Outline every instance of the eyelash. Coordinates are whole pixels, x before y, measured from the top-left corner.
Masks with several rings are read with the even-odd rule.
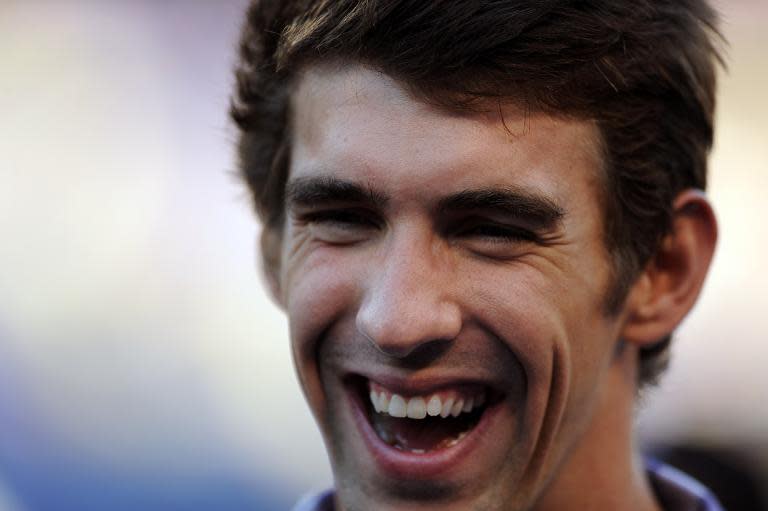
[[[463,229],[457,233],[461,236],[473,236],[482,238],[494,243],[517,242],[535,242],[537,238],[535,234],[519,228],[490,223],[485,224],[479,224]]]
[[[312,223],[331,224],[341,228],[366,227],[378,227],[378,223],[371,219],[366,215],[360,212],[353,210],[327,210],[309,213],[302,215],[301,220],[308,223]]]
[[[479,221],[471,225],[457,229],[453,235],[460,237],[478,237],[493,243],[508,243],[533,242],[537,240],[537,236],[533,233],[520,228],[492,223],[483,223]],[[368,228],[378,228],[380,223],[368,215],[356,210],[341,209],[343,210],[327,210],[308,213],[302,216],[303,222],[330,225],[343,229]]]

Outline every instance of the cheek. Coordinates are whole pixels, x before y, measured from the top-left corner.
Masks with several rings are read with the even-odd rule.
[[[294,350],[299,349],[295,354],[306,358],[306,352],[322,333],[331,324],[347,311],[356,293],[355,278],[348,265],[342,264],[342,258],[334,257],[333,250],[320,249],[290,260],[286,274],[286,307],[290,321],[291,333],[294,340]]]
[[[526,380],[523,421],[521,444],[537,447],[548,454],[535,462],[543,466],[558,462],[574,434],[558,434],[581,430],[595,399],[598,379],[611,357],[611,322],[602,315],[600,288],[602,281],[586,275],[542,272],[540,268],[527,267],[488,275],[474,284],[475,313],[515,355],[523,368]]]
[[[592,257],[572,258],[566,277],[550,279],[533,288],[527,300],[518,302],[518,306],[527,308],[529,328],[536,329],[530,334],[543,345],[531,349],[538,349],[538,355],[549,359],[540,359],[538,365],[534,360],[533,365],[552,387],[547,399],[559,402],[565,413],[564,421],[569,422],[568,416],[572,413],[585,415],[589,403],[593,400],[597,383],[612,361],[616,336],[615,320],[606,316],[604,312],[605,293],[608,286],[608,271],[606,266],[598,263],[605,260],[597,254]]]
[[[546,401],[551,386],[558,383],[566,392],[573,383],[572,378],[591,369],[591,365],[600,364],[609,348],[608,321],[602,313],[603,291],[607,277],[605,271],[588,264],[584,265],[588,270],[582,271],[570,262],[558,265],[549,261],[521,264],[515,267],[501,267],[492,272],[486,272],[485,278],[477,280],[478,271],[468,272],[475,277],[470,285],[476,314],[517,356],[525,369],[529,391],[537,393],[536,400]]]
[[[294,362],[303,388],[311,405],[315,411],[322,409],[322,391],[318,353],[318,345],[329,327],[339,322],[344,315],[352,312],[357,292],[354,272],[329,250],[317,250],[313,251],[298,251],[286,260],[285,272],[283,276],[285,305],[288,316]]]

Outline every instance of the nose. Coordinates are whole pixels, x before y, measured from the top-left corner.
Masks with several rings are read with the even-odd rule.
[[[382,260],[376,261],[380,266],[370,271],[370,282],[367,286],[356,319],[357,329],[380,351],[392,357],[405,358],[429,344],[441,345],[456,338],[462,327],[461,309],[452,296],[456,278],[449,264],[431,247],[429,242],[403,236],[398,240],[392,240]]]

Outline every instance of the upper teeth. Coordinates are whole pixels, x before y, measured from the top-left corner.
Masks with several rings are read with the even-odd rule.
[[[385,391],[370,390],[370,399],[376,412],[385,413],[394,417],[418,419],[422,419],[428,416],[439,416],[443,418],[450,416],[456,417],[460,414],[470,412],[475,408],[481,406],[485,400],[484,391],[472,396],[461,396],[454,392],[435,394],[424,396],[414,396],[406,398],[398,394],[392,394]]]

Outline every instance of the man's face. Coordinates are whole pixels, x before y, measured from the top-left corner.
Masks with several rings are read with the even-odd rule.
[[[598,197],[602,175],[597,128],[592,123],[555,118],[491,104],[485,114],[452,114],[417,100],[390,77],[358,65],[341,68],[311,68],[300,78],[293,99],[293,135],[280,281],[281,299],[289,317],[295,363],[308,401],[322,430],[332,462],[340,504],[347,510],[398,509],[525,509],[554,477],[587,427],[611,365],[621,317],[607,318],[602,309],[611,278]]]

